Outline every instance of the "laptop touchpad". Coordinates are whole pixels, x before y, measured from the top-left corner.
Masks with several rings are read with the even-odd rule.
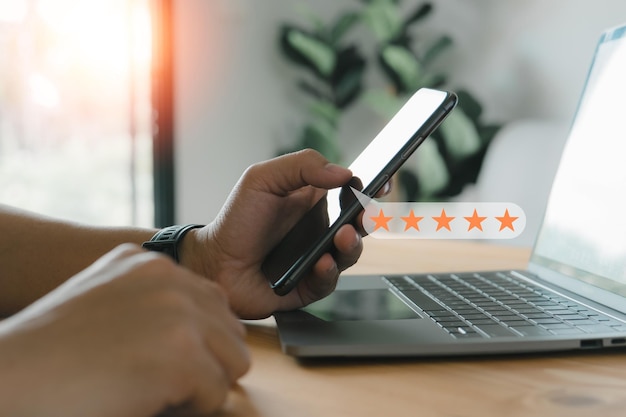
[[[382,320],[412,319],[421,318],[418,314],[405,305],[401,300],[390,291],[386,289],[370,289],[368,290],[337,290],[327,297],[306,307],[302,308],[302,310],[325,321]]]

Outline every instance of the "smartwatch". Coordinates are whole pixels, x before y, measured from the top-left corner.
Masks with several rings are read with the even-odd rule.
[[[179,263],[178,246],[187,232],[192,229],[205,227],[204,225],[192,224],[187,225],[175,225],[164,228],[158,231],[150,240],[143,243],[142,247],[148,250],[164,253],[173,258],[175,262]]]

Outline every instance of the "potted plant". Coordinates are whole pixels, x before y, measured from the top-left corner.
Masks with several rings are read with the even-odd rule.
[[[408,13],[403,12],[401,0],[361,0],[355,9],[351,9],[337,17],[335,21],[327,24],[314,15],[310,19],[312,28],[303,28],[288,23],[281,26],[280,46],[286,58],[304,70],[303,78],[298,79],[298,88],[309,97],[309,120],[303,127],[301,137],[291,150],[311,147],[318,150],[331,160],[340,161],[341,148],[337,133],[342,113],[349,106],[356,105],[361,98],[386,119],[390,119],[414,91],[422,87],[446,88],[448,83],[446,75],[434,71],[433,66],[437,59],[453,45],[453,40],[444,33],[428,45],[416,35],[416,26],[432,13],[433,5],[427,2],[418,5]],[[447,199],[461,192],[466,185],[476,181],[486,150],[500,126],[482,122],[482,106],[468,91],[455,89],[459,99],[458,107],[441,126],[420,148],[398,175],[403,200],[410,201]],[[358,24],[364,25],[375,40],[375,50],[372,56],[365,57],[362,46],[345,42],[346,35]],[[383,86],[365,86],[363,74],[368,65],[382,72],[387,83]]]

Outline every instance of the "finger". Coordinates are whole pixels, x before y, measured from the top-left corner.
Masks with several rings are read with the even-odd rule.
[[[181,268],[184,274],[179,277],[181,284],[186,286],[185,291],[190,297],[195,307],[195,312],[197,316],[202,318],[204,333],[207,346],[220,351],[222,346],[239,346],[239,357],[246,359],[248,354],[243,341],[246,334],[245,326],[233,312],[228,301],[225,291],[218,285],[192,272]],[[230,356],[224,354],[219,356],[224,359],[224,363],[234,363],[233,381],[245,373],[247,367],[241,367],[235,362],[230,362]],[[249,361],[243,360],[244,365]],[[228,353],[227,350],[221,353]]]
[[[393,187],[393,177],[387,181],[383,186],[376,194],[374,197],[377,198],[383,197],[389,194],[391,191]]]
[[[247,372],[250,366],[250,356],[244,339],[239,329],[240,322],[237,319],[237,325],[233,326],[226,318],[235,316],[229,311],[217,311],[208,309],[204,309],[203,325],[204,329],[204,344],[211,353],[217,360],[231,385]]]
[[[342,271],[355,264],[362,253],[363,247],[361,236],[352,225],[343,225],[336,234],[333,241],[336,249],[334,255],[334,259],[337,265],[338,270]]]
[[[182,273],[179,278],[184,281],[184,285],[189,286],[189,293],[198,308],[206,310],[213,309],[230,312],[232,311],[225,290],[217,284],[184,268],[180,268]],[[245,327],[234,314],[228,314],[224,319],[226,324],[233,327],[243,338],[245,335]]]
[[[181,417],[192,416],[207,415],[212,413],[219,409],[225,402],[232,385],[222,367],[216,358],[209,354],[196,360],[194,364],[193,385],[192,391],[186,401],[180,405],[167,410],[167,414],[161,414],[164,415]]]
[[[298,285],[295,292],[298,294],[300,305],[293,308],[306,305],[325,297],[331,293],[335,289],[339,275],[339,270],[335,261],[329,253],[325,253],[314,266],[311,273],[304,278]]]
[[[218,285],[188,271],[183,269],[185,274],[179,278],[185,281],[187,292],[191,297],[195,306],[194,316],[199,317],[202,328],[204,344],[218,360],[231,383],[233,383],[249,369],[250,359],[244,339],[246,334],[244,326],[231,310],[224,292]]]
[[[346,168],[330,163],[318,152],[310,149],[306,149],[301,151],[281,156],[252,166],[248,171],[249,176],[262,182],[270,192],[279,195],[285,195],[308,185],[325,189],[335,188],[345,184],[351,179],[351,172]]]
[[[357,199],[356,195],[352,190],[352,188],[359,191],[363,191],[363,185],[361,180],[357,177],[353,176],[350,180],[346,185],[342,187],[339,197],[340,206],[342,210],[347,208],[351,206]]]
[[[356,199],[356,197],[350,188],[353,188],[359,191],[363,191],[364,187],[361,179],[353,176],[348,183],[343,186],[340,195],[340,206],[342,209],[351,205]],[[374,196],[374,198],[380,198],[385,196],[389,194],[392,188],[393,183],[393,179],[389,179]]]
[[[352,177],[350,181],[343,187],[340,193],[340,207],[343,209],[351,206],[357,198],[355,194],[352,192],[351,188],[362,191],[363,187],[362,181],[357,177]],[[353,225],[361,235],[366,237],[367,233],[362,224],[362,220],[364,212],[362,209],[353,222]],[[383,197],[390,193],[392,186],[392,179],[385,183],[381,189],[375,194],[374,198],[378,198]]]
[[[344,225],[337,233],[334,238],[334,244],[336,248],[334,256],[327,253],[320,258],[313,267],[312,272],[299,283],[294,292],[298,295],[298,301],[299,305],[290,305],[293,309],[318,300],[328,295],[335,289],[340,272],[355,264],[362,252],[362,241],[360,236],[352,225]]]
[[[357,216],[355,220],[352,225],[357,231],[360,235],[361,236],[367,236],[368,234],[363,225],[363,217],[366,211],[362,210]]]

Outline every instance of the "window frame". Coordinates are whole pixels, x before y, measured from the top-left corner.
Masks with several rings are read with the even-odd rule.
[[[174,15],[175,9],[173,0],[152,0],[152,82],[153,134],[153,170],[154,204],[154,222],[156,227],[165,227],[175,223],[175,204],[174,133],[175,129],[174,106],[175,89],[174,80],[175,70],[174,55]]]

